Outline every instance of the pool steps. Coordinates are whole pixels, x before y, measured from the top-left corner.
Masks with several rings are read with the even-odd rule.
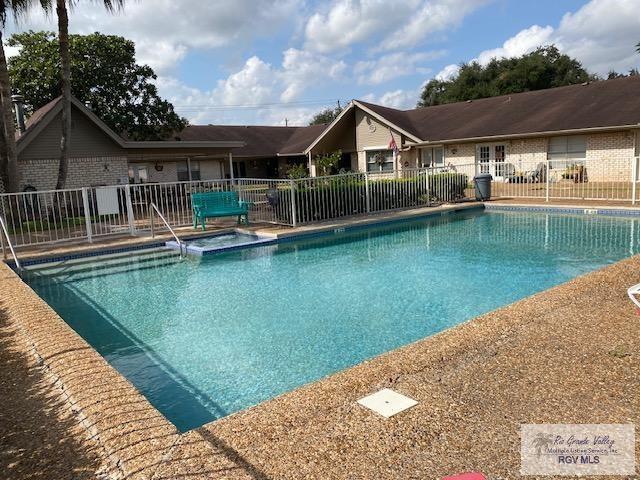
[[[96,257],[87,257],[59,262],[33,265],[26,268],[26,274],[34,276],[57,276],[61,274],[68,274],[67,280],[79,280],[78,274],[93,272],[90,276],[95,277],[97,272],[101,272],[102,275],[120,273],[132,270],[138,270],[148,268],[154,268],[182,261],[174,250],[163,248],[154,249],[139,251],[133,257],[130,252],[109,255],[100,258],[100,263],[96,265]]]

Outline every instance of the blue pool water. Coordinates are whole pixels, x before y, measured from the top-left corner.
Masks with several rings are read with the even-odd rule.
[[[108,259],[91,259],[60,266],[41,266],[28,274],[28,282],[52,307],[181,430],[186,430],[255,404],[399,346],[404,345],[637,252],[640,236],[637,220],[609,217],[567,216],[551,214],[482,212],[478,210],[335,235],[265,246],[180,261],[174,252],[141,252]]]

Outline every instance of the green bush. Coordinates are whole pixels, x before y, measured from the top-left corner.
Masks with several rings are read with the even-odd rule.
[[[429,177],[430,194],[434,200],[446,202],[453,201],[464,198],[465,192],[469,185],[468,177],[466,174],[456,173],[441,173]]]
[[[434,203],[455,201],[464,197],[465,190],[468,186],[468,176],[460,173],[443,173],[430,176],[420,175],[408,178],[396,178],[369,180],[370,204],[370,211],[375,212],[394,209],[424,206]],[[344,175],[311,182],[303,180],[296,183],[296,209],[299,223],[304,223],[325,220],[338,217],[367,213],[366,184],[361,176]],[[281,198],[290,198],[288,194]]]

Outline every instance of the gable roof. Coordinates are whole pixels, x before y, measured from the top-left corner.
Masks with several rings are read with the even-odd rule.
[[[266,126],[203,125],[189,125],[173,137],[185,141],[220,140],[225,141],[243,141],[245,146],[234,150],[233,155],[239,157],[245,156],[258,157],[271,157],[279,155],[294,155],[301,154],[308,145],[325,129],[327,125],[316,125],[304,127]]]
[[[529,135],[587,129],[606,129],[616,127],[640,127],[640,75],[623,78],[514,94],[403,111],[364,102],[358,102],[389,121],[407,130],[426,142],[447,141],[491,137]]]
[[[35,139],[40,132],[62,111],[63,105],[61,95],[34,112],[25,123],[25,131],[17,137],[16,142],[17,150],[19,154],[31,141]],[[125,141],[111,129],[89,109],[76,98],[72,96],[71,101],[72,107],[80,111],[86,116],[101,130],[119,146],[124,147]]]
[[[42,107],[34,112],[31,116],[29,116],[25,123],[25,132],[21,133],[16,130],[16,136],[19,137],[27,133],[31,129],[35,128],[41,120],[61,102],[62,97],[60,96],[46,104]]]
[[[127,149],[162,148],[160,149],[171,148],[237,148],[245,145],[242,141],[200,140],[182,142],[178,141],[127,141],[117,134],[85,105],[72,95],[71,100],[72,107],[81,112],[120,147]],[[61,95],[34,112],[25,123],[25,130],[16,140],[18,154],[63,110],[62,98]]]

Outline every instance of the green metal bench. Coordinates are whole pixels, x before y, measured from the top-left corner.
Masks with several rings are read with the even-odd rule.
[[[249,225],[248,214],[248,210],[251,203],[239,200],[238,193],[233,191],[218,192],[193,193],[191,197],[192,201],[194,229],[198,227],[198,223],[202,225],[202,230],[205,230],[205,222],[207,218],[212,218],[230,216],[238,216],[238,223],[242,223],[242,217],[244,217],[245,225]]]

